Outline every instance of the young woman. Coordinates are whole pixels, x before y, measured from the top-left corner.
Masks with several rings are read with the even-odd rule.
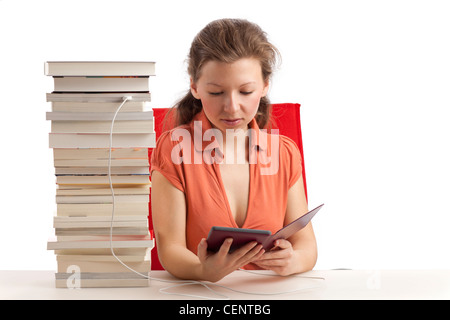
[[[269,230],[273,233],[308,211],[301,174],[301,160],[299,151],[295,143],[287,137],[267,134],[262,131],[270,122],[270,104],[267,95],[270,77],[278,55],[277,49],[269,43],[265,34],[258,26],[245,20],[223,19],[209,23],[193,40],[189,55],[190,92],[173,108],[176,115],[177,127],[162,134],[153,153],[151,162],[152,178],[152,216],[160,261],[166,270],[175,276],[184,279],[218,281],[238,268],[255,269],[269,269],[281,275],[288,275],[310,270],[314,267],[317,256],[316,242],[311,223],[287,240],[277,240],[273,249],[265,253],[258,243],[249,243],[230,253],[231,239],[226,239],[217,253],[208,252],[206,238],[211,226],[219,226]],[[265,171],[273,162],[277,162],[271,170]]]

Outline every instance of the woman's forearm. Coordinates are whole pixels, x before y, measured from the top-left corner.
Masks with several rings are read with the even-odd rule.
[[[299,273],[309,271],[313,269],[316,263],[318,254],[317,253],[317,246],[316,242],[314,238],[310,239],[304,239],[298,243],[293,244],[294,253],[296,256],[296,260],[298,263],[296,267],[295,273]]]
[[[199,260],[197,256],[188,250],[184,247],[177,245],[167,245],[165,246],[158,246],[158,250],[159,258],[164,269],[176,277],[181,279],[198,280],[204,280],[202,276],[201,269],[201,265]]]

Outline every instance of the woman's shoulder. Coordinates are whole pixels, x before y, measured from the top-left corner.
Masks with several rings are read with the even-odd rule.
[[[280,160],[281,162],[280,167],[284,169],[289,182],[288,184],[289,188],[298,180],[302,173],[302,157],[298,146],[296,142],[290,138],[284,135],[280,135]]]
[[[182,125],[162,132],[158,139],[157,138],[155,149],[165,148],[168,147],[172,147],[177,144],[178,144],[180,139],[179,139],[183,134],[184,133],[189,133],[190,135],[190,126],[188,125]]]
[[[173,155],[178,153],[175,151],[180,151],[180,141],[188,141],[184,139],[190,137],[189,126],[183,125],[168,130],[161,133],[156,142],[155,148],[152,151],[151,162],[153,166],[157,167],[157,166],[161,167],[172,166],[168,164],[170,163],[175,164],[172,160]]]
[[[283,154],[287,154],[291,157],[296,155],[300,155],[300,151],[298,146],[296,142],[292,139],[284,135],[279,134],[279,138],[280,152]]]

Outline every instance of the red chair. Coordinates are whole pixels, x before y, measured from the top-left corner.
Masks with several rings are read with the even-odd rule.
[[[292,103],[285,103],[281,104],[272,104],[272,120],[271,127],[274,129],[278,129],[280,134],[287,136],[297,143],[302,157],[302,170],[305,193],[307,198],[307,193],[304,161],[300,115],[300,104]],[[153,108],[156,137],[157,140],[163,131],[163,121],[169,109],[167,108]],[[159,260],[156,245],[156,243],[151,253],[151,270],[164,270]],[[151,215],[151,201],[149,204],[149,226],[151,234],[153,234],[153,225]],[[151,157],[152,149],[149,149],[149,160]]]

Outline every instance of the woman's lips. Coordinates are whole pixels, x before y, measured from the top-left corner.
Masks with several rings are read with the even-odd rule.
[[[240,124],[242,120],[243,119],[221,119],[222,122],[228,126],[236,126]]]

